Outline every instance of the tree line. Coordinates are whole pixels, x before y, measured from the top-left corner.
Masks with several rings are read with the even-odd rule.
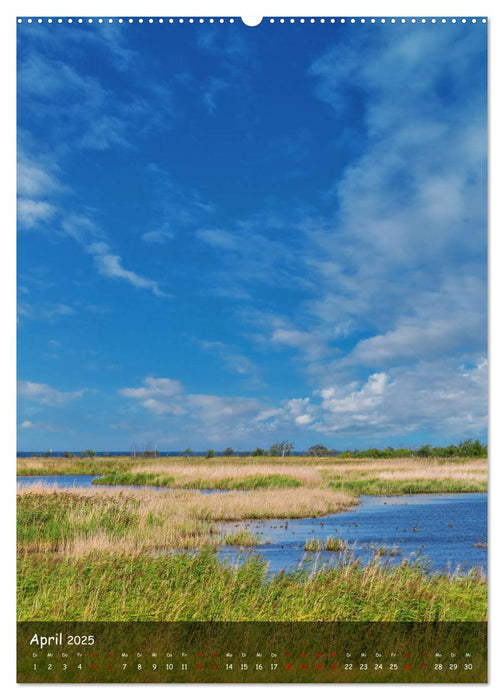
[[[347,450],[331,449],[322,444],[313,445],[303,452],[297,453],[303,456],[322,457],[336,456],[345,459],[357,458],[380,459],[415,457],[432,458],[461,457],[488,457],[488,446],[477,440],[467,439],[462,441],[458,445],[436,446],[425,444],[416,449],[403,447],[395,448],[390,446],[383,449],[375,448]],[[222,451],[221,456],[230,457],[236,454],[240,456],[265,457],[286,457],[294,454],[294,444],[289,441],[283,441],[272,444],[268,449],[258,447],[253,451],[235,453],[231,446]],[[206,458],[211,458],[216,456],[215,450],[209,449],[206,454]],[[188,457],[193,454],[190,449],[186,449],[182,454]]]
[[[488,454],[488,446],[477,440],[468,439],[461,441],[458,445],[436,446],[429,444],[423,445],[416,449],[403,447],[395,448],[389,446],[383,449],[376,448],[345,450],[331,449],[321,443],[313,445],[303,452],[294,453],[294,444],[286,439],[272,444],[269,448],[256,447],[253,451],[236,451],[231,447],[226,447],[220,454],[213,449],[207,449],[205,456],[208,460],[217,456],[230,457],[235,456],[248,457],[287,457],[295,454],[310,457],[338,457],[344,459],[382,459],[416,457],[429,458],[444,458],[455,457],[486,458]],[[159,457],[159,451],[149,443],[139,450],[134,444],[131,449],[131,457],[154,458]],[[80,457],[94,458],[97,454],[94,450],[88,449],[80,452]],[[184,457],[191,457],[196,455],[189,447],[179,454]],[[78,456],[71,452],[64,452],[63,457],[70,458]],[[54,456],[51,450],[34,456]],[[103,452],[102,456],[108,456],[109,452]]]

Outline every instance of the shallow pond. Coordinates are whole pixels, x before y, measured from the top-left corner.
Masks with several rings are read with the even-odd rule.
[[[242,551],[235,547],[227,546],[220,549],[220,557],[234,563],[252,553],[259,554],[268,562],[270,573],[294,567],[337,563],[350,554],[365,562],[374,556],[377,546],[384,545],[388,552],[395,546],[400,555],[382,557],[388,563],[397,564],[404,558],[423,556],[430,571],[454,571],[457,566],[467,570],[472,567],[481,567],[486,573],[487,561],[487,494],[431,494],[394,497],[362,496],[360,505],[351,511],[318,518],[254,521],[226,524],[222,529],[226,533],[245,528],[265,543]],[[305,541],[316,539],[323,541],[330,536],[348,541],[348,554],[328,551],[304,552]]]

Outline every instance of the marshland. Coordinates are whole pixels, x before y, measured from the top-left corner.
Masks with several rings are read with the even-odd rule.
[[[18,479],[18,619],[152,620],[486,620],[487,581],[482,567],[431,570],[421,552],[422,524],[417,527],[408,518],[415,494],[441,494],[450,507],[464,494],[465,512],[472,513],[474,498],[478,499],[480,512],[487,485],[486,459],[431,459],[414,457],[380,460],[331,457],[291,457],[161,458],[98,457],[90,458],[19,458]],[[358,526],[348,535],[345,530],[370,501],[385,509],[384,498],[394,505],[394,496],[402,496],[405,523],[407,551],[393,541],[360,536]],[[485,557],[486,515],[473,539],[456,515],[435,524],[441,537],[465,538],[473,556]],[[275,569],[266,560],[268,546],[289,549],[284,543],[296,527],[303,538],[296,545],[300,556],[315,557],[313,564]],[[92,475],[92,486],[61,489],[50,483],[60,475]],[[411,552],[410,542],[418,543],[418,552]]]

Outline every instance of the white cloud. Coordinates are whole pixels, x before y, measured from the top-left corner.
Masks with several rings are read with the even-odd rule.
[[[49,193],[60,191],[62,186],[55,176],[42,167],[41,165],[27,158],[21,153],[17,168],[17,191],[19,196],[31,198],[43,196]]]
[[[183,385],[177,380],[165,378],[146,377],[143,381],[144,386],[136,388],[125,388],[120,390],[120,394],[129,398],[143,399],[154,398],[169,398],[183,393]]]
[[[140,387],[121,388],[118,394],[135,401],[152,416],[178,418],[183,419],[182,431],[193,430],[216,440],[218,435],[231,437],[234,430],[242,436],[251,431],[251,422],[264,406],[258,399],[243,397],[230,397],[207,394],[196,394],[186,393],[180,381],[167,378],[145,377]]]
[[[486,430],[486,360],[480,360],[471,368],[457,365],[452,359],[436,359],[411,366],[392,368],[386,373],[381,372],[370,375],[364,384],[359,386],[357,382],[330,386],[320,392],[321,401],[315,428],[319,433],[376,436],[406,436],[417,431],[428,431],[433,435],[449,435],[458,440],[462,436],[472,436]]]
[[[55,427],[46,423],[37,421],[38,422],[34,422],[29,420],[25,420],[20,423],[19,428],[23,430],[33,430],[41,432],[50,432],[54,431]]]
[[[362,413],[363,410],[373,409],[380,404],[383,400],[389,378],[387,374],[383,373],[373,373],[368,379],[364,385],[359,389],[354,389],[348,393],[348,386],[342,390],[337,387],[330,387],[321,391],[322,400],[322,408],[330,413],[345,414]]]
[[[166,224],[161,227],[157,229],[154,229],[143,234],[142,233],[142,238],[145,242],[150,243],[163,243],[170,240],[174,239],[174,234],[169,225]]]
[[[136,287],[150,290],[155,296],[162,297],[168,296],[160,288],[157,282],[148,278],[143,277],[132,271],[125,268],[122,264],[121,257],[110,252],[108,244],[102,242],[98,242],[87,246],[86,251],[93,255],[94,260],[97,271],[102,275],[106,277],[125,280]]]
[[[219,78],[211,77],[207,86],[203,88],[202,99],[210,115],[214,116],[217,108],[216,99],[219,93],[229,88],[229,83]]]
[[[196,232],[197,238],[214,247],[232,250],[237,250],[240,246],[240,241],[238,237],[223,229],[202,229]]]
[[[46,384],[20,380],[17,385],[18,396],[23,399],[50,406],[55,406],[64,405],[70,401],[82,397],[84,390],[80,390],[72,392],[64,392],[57,389]]]
[[[32,228],[51,219],[55,215],[56,209],[53,205],[45,201],[41,201],[25,198],[19,198],[17,203],[18,219],[21,225],[27,228]]]
[[[260,382],[259,375],[259,368],[246,356],[239,352],[234,348],[220,341],[214,341],[198,340],[199,345],[204,349],[217,355],[222,361],[224,369],[234,374],[240,375],[251,379],[256,383]]]
[[[67,317],[76,314],[75,310],[71,305],[55,302],[40,302],[31,304],[24,301],[19,301],[17,307],[18,318],[21,322],[24,319],[46,320],[51,321],[61,317]]]

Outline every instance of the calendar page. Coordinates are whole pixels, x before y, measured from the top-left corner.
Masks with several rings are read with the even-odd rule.
[[[486,231],[487,21],[485,17],[359,16],[176,17],[118,16],[23,16],[17,18],[18,251],[17,680],[24,683],[487,683],[487,454]]]

